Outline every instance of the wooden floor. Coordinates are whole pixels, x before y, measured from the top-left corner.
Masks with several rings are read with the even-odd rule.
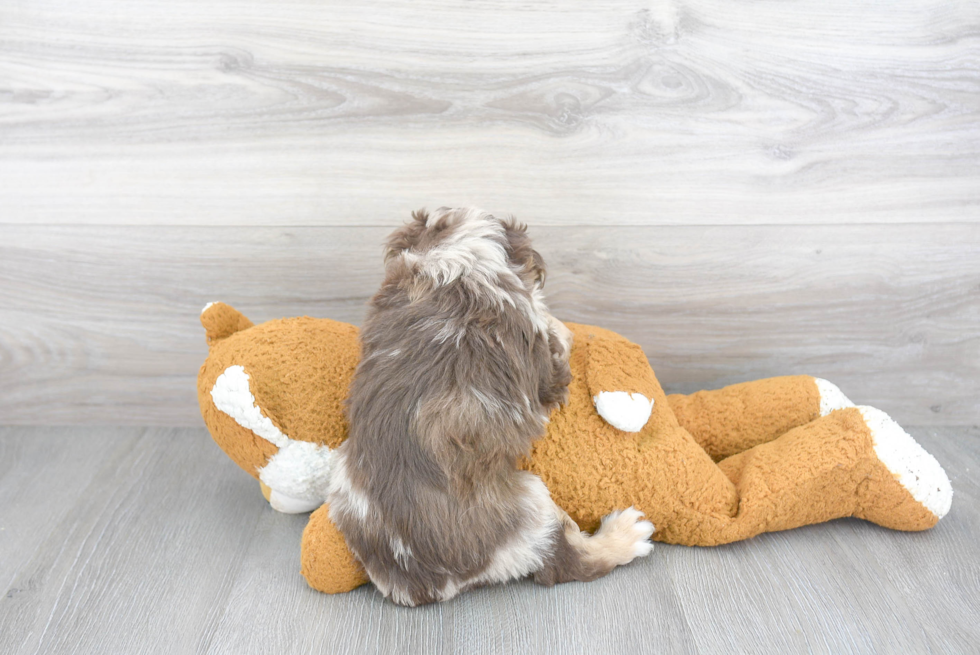
[[[960,653],[977,652],[980,608],[980,428],[910,428],[910,432],[945,465],[955,492],[951,513],[932,531],[900,534],[851,518],[710,549],[657,545],[652,555],[593,583],[543,588],[524,582],[478,590],[443,604],[413,609],[399,608],[382,599],[370,586],[331,597],[309,590],[299,572],[299,539],[307,517],[277,514],[262,500],[256,483],[227,459],[202,428],[0,428],[0,651],[6,655],[34,653],[497,653]]]

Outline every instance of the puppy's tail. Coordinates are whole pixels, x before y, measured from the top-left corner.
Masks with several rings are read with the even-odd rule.
[[[231,306],[221,302],[212,302],[205,306],[200,316],[201,325],[205,328],[207,341],[209,347],[235,333],[253,326],[251,321]]]

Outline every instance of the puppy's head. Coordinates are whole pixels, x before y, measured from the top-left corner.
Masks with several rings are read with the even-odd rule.
[[[488,213],[474,208],[453,209],[444,207],[430,213],[424,210],[413,212],[411,221],[394,232],[386,242],[385,258],[388,281],[411,277],[435,286],[446,285],[466,277],[482,285],[499,286],[518,285],[531,294],[543,288],[546,275],[543,258],[532,247],[524,225],[511,218],[499,219]]]

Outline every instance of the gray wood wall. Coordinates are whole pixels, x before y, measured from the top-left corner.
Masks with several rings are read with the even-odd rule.
[[[358,322],[380,276],[380,241],[412,208],[472,204],[525,219],[552,269],[548,289],[556,315],[617,330],[644,345],[665,388],[682,392],[770,375],[807,372],[834,380],[856,401],[878,406],[908,424],[976,424],[980,418],[980,8],[975,0],[878,3],[848,0],[768,2],[618,0],[600,3],[229,1],[207,2],[40,1],[0,4],[0,424],[198,425],[193,379],[206,351],[197,313],[208,300],[224,299],[257,321],[297,313]]]

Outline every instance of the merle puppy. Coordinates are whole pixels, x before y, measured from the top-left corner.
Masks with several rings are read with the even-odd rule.
[[[372,302],[361,334],[361,358],[348,399],[350,436],[337,452],[329,496],[330,516],[378,589],[397,604],[414,605],[444,600],[472,587],[532,575],[541,584],[594,579],[651,551],[652,526],[633,508],[607,515],[596,535],[587,535],[554,503],[540,478],[517,467],[535,439],[542,435],[550,411],[567,398],[571,333],[549,313],[543,301],[544,262],[533,248],[523,225],[474,209],[440,209],[431,214],[416,211],[411,222],[394,232],[387,241],[385,280]]]

